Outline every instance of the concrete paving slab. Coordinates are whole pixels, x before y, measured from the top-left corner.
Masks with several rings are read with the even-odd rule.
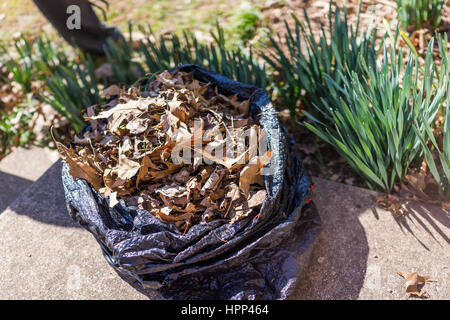
[[[423,275],[429,275],[434,282],[426,283],[423,289],[427,291],[430,299],[450,299],[449,274],[450,261],[449,250],[450,225],[449,213],[438,208],[415,203],[411,205],[411,212],[402,219],[394,219],[390,213],[376,207],[377,193],[316,178],[314,199],[318,207],[324,227],[313,250],[312,261],[307,274],[292,298],[297,299],[405,299],[409,297],[404,293],[404,279],[397,275],[397,271],[416,271]],[[73,223],[67,213],[60,175],[61,163],[57,162],[0,215],[0,299],[136,299],[159,298],[153,295],[145,296],[121,279],[103,258],[99,247],[93,236]]]
[[[409,211],[404,217],[396,219],[388,212],[377,207],[376,202],[379,193],[326,180],[314,178],[316,187],[313,199],[317,206],[324,226],[313,251],[311,264],[308,272],[293,298],[298,299],[408,299],[409,295],[405,294],[405,281],[396,271],[415,271],[422,275],[429,275],[432,281],[425,284],[421,290],[427,291],[429,299],[450,299],[450,219],[449,212],[438,207],[419,203],[411,203],[408,207]]]
[[[103,257],[99,246],[91,234],[74,224],[67,213],[60,175],[61,163],[58,162],[29,188],[0,215],[0,299],[148,299],[119,277],[113,268],[109,266]]]
[[[39,147],[33,146],[29,148],[19,147],[6,157],[0,161],[0,212],[3,212],[9,204],[17,198],[21,193],[44,173],[59,157],[57,151]]]

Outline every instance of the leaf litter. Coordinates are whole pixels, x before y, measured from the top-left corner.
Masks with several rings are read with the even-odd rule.
[[[431,174],[427,169],[427,164],[425,159],[418,170],[412,170],[405,176],[404,181],[399,185],[394,186],[395,194],[388,194],[381,196],[377,199],[377,203],[386,210],[391,212],[395,219],[404,216],[408,213],[410,201],[420,202],[438,206],[445,210],[450,210],[450,201],[439,200],[439,188]]]
[[[270,150],[263,156],[256,156],[257,146],[264,134],[257,136],[255,132],[264,132],[249,112],[250,100],[239,101],[237,95],[229,96],[221,94],[211,85],[194,79],[193,74],[176,71],[172,74],[165,70],[154,78],[139,94],[134,86],[126,92],[115,86],[104,90],[104,96],[120,96],[104,105],[96,105],[87,109],[85,119],[90,122],[90,129],[75,137],[70,147],[55,141],[62,158],[68,163],[72,177],[85,179],[101,194],[108,199],[110,207],[116,206],[122,198],[127,205],[143,208],[166,223],[174,224],[181,232],[185,232],[192,226],[199,223],[206,223],[214,219],[227,219],[232,223],[249,216],[256,216],[266,197],[266,191],[261,170],[271,157]],[[178,150],[189,151],[192,161],[174,161],[172,153],[178,154]],[[230,153],[227,144],[239,147]],[[242,138],[242,132],[250,132],[249,139]]]

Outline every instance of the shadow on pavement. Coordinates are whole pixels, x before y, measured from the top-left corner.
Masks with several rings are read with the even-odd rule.
[[[40,178],[21,194],[22,195],[10,204],[10,209],[20,215],[26,215],[31,218],[40,222],[64,227],[81,228],[73,222],[67,211],[61,177],[61,160],[58,160],[55,164],[46,171]]]
[[[411,225],[415,225],[419,227],[429,234],[432,239],[438,243],[441,247],[445,244],[450,244],[450,240],[448,237],[438,224],[440,224],[446,228],[450,228],[450,212],[435,205],[426,204],[426,206],[417,202],[411,202],[407,207],[407,211],[404,216],[397,218],[396,221],[402,231],[407,230],[426,250],[430,250],[419,237],[414,232],[411,227]]]
[[[0,214],[28,187],[34,182],[34,181],[26,179],[13,175],[0,171]]]
[[[362,288],[366,273],[369,248],[367,238],[363,227],[358,218],[358,212],[362,213],[368,209],[376,212],[373,207],[373,196],[363,194],[360,199],[357,204],[346,189],[351,187],[314,178],[315,189],[313,199],[316,205],[323,224],[323,229],[315,243],[308,272],[290,299],[303,299],[307,300],[314,299],[357,299]]]

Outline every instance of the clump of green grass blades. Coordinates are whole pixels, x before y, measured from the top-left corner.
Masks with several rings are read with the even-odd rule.
[[[440,24],[442,16],[442,11],[445,1],[446,0],[397,0],[397,14],[400,22],[403,28],[408,29],[410,28],[414,30],[420,29],[428,24],[432,27],[436,28]]]
[[[446,105],[442,112],[444,116],[444,123],[442,135],[442,143],[440,146],[430,127],[431,126],[423,125],[425,116],[421,115],[415,121],[415,127],[416,133],[420,138],[421,145],[424,153],[425,159],[432,175],[440,187],[440,196],[442,200],[450,201],[450,85],[447,84]],[[440,72],[450,78],[450,70],[448,65],[450,58],[450,52],[442,56],[441,67]],[[447,43],[440,41],[441,53],[443,48],[447,48]],[[434,149],[438,155],[438,160],[434,159],[432,151]],[[427,143],[429,140],[431,143],[431,149]],[[422,134],[425,129],[425,135]]]
[[[33,79],[34,81],[35,70],[33,64],[33,52],[34,52],[32,44],[24,37],[20,38],[22,39],[17,40],[14,44],[16,51],[17,56],[12,56],[8,48],[4,44],[2,47],[2,53],[9,58],[4,62],[9,72],[13,74],[14,79],[21,87],[25,92],[31,92],[31,86]],[[4,78],[5,81],[11,83],[9,79]]]
[[[216,27],[217,33],[211,32],[214,39],[213,43],[207,44],[197,41],[194,35],[188,32],[184,32],[182,38],[176,35],[172,35],[168,37],[161,36],[158,41],[152,41],[148,39],[140,44],[140,49],[144,56],[147,68],[147,72],[154,73],[183,64],[194,64],[202,66],[210,70],[241,82],[256,86],[261,88],[265,88],[267,84],[267,76],[264,64],[259,64],[253,55],[251,47],[248,52],[238,49],[230,50],[226,49],[226,42],[223,29],[217,23]]]
[[[30,92],[33,80],[44,80],[56,70],[59,65],[68,65],[73,61],[64,53],[64,48],[58,47],[51,43],[49,39],[44,36],[38,36],[34,41],[30,41],[27,37],[22,36],[14,42],[14,46],[15,52],[5,45],[2,45],[1,51],[6,58],[5,64],[9,72],[13,73],[13,78],[21,87],[24,92]],[[3,79],[10,83],[12,82],[8,79]]]
[[[69,66],[59,65],[53,76],[46,79],[46,83],[51,94],[48,96],[41,96],[41,99],[55,108],[60,113],[66,117],[70,122],[75,131],[78,132],[86,125],[82,116],[82,111],[89,106],[99,103],[100,99],[98,85],[95,75],[95,70],[93,62],[89,54],[86,58],[82,57],[83,64],[74,64]]]
[[[343,84],[339,84],[331,77],[326,74],[326,86],[329,92],[329,99],[321,99],[325,107],[314,106],[317,112],[320,112],[327,122],[319,121],[312,113],[304,112],[312,123],[304,122],[305,126],[334,147],[345,158],[352,168],[362,176],[370,188],[380,188],[387,192],[391,191],[396,181],[403,178],[414,159],[421,154],[422,148],[421,144],[426,128],[430,127],[438,111],[442,108],[449,83],[448,71],[442,68],[438,74],[436,65],[432,59],[433,40],[431,40],[427,49],[424,68],[419,71],[419,63],[416,57],[410,52],[405,62],[401,54],[390,45],[384,45],[384,53],[380,65],[377,64],[376,55],[372,52],[368,59],[359,59],[364,76],[363,78],[354,71],[347,71],[347,75],[342,74]],[[398,27],[393,42],[395,44],[399,33]],[[441,45],[441,54],[445,55],[444,49]]]
[[[431,130],[428,126],[426,128],[426,138],[420,140],[424,151],[426,161],[431,173],[438,184],[440,188],[440,198],[446,201],[450,201],[450,110],[449,104],[450,102],[450,90],[447,91],[447,104],[445,114],[444,127],[442,139],[442,146],[439,147],[438,143]],[[439,160],[434,160],[432,151],[433,147],[436,150]],[[427,144],[427,140],[431,141],[431,149]],[[418,128],[418,123],[416,125]]]
[[[306,10],[304,12],[306,28],[296,16],[292,15],[295,21],[293,32],[285,20],[286,30],[285,41],[288,51],[287,53],[280,44],[282,40],[280,36],[270,39],[274,49],[268,53],[261,51],[261,55],[270,66],[279,72],[279,79],[275,89],[289,110],[293,121],[296,117],[300,100],[317,118],[321,119],[321,113],[316,113],[312,105],[323,106],[322,98],[328,96],[328,88],[325,78],[325,73],[338,84],[342,85],[348,71],[353,71],[357,74],[361,73],[361,65],[359,61],[375,50],[376,28],[369,27],[365,33],[360,28],[360,4],[357,15],[357,22],[355,27],[348,23],[346,7],[341,15],[340,8],[335,8],[334,21],[331,1],[328,16],[329,31],[328,36],[322,24],[321,33],[318,39],[314,36]]]
[[[239,8],[236,15],[231,18],[230,26],[228,32],[227,32],[232,39],[231,40],[239,43],[244,44],[254,38],[258,30],[258,26],[262,24],[263,19],[262,14],[258,8],[254,7],[248,7],[246,8]]]
[[[108,61],[111,65],[112,71],[114,78],[114,82],[129,85],[135,83],[144,72],[143,68],[138,62],[134,61],[135,52],[133,51],[132,40],[132,26],[129,22],[128,28],[130,36],[128,40],[122,35],[120,35],[119,43],[115,42],[111,37],[106,40],[105,53]]]

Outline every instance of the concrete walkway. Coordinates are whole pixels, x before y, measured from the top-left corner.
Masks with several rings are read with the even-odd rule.
[[[404,279],[397,275],[397,271],[416,271],[423,275],[429,275],[434,282],[427,282],[422,290],[427,291],[430,299],[450,299],[449,269],[450,265],[449,246],[450,228],[449,213],[438,208],[414,204],[411,213],[397,221],[387,212],[376,207],[376,193],[370,191],[320,179],[314,179],[316,187],[314,198],[325,227],[314,248],[312,261],[307,274],[293,298],[298,299],[407,299],[404,289]],[[65,208],[59,161],[8,207],[0,216],[0,299],[146,299],[146,297],[120,278],[104,259],[97,243],[89,233],[78,227],[71,221]]]
[[[0,215],[0,299],[141,299],[146,297],[134,289],[119,277],[115,271],[107,264],[95,239],[88,232],[74,224],[69,216],[65,205],[61,179],[61,162],[58,162],[30,187]]]
[[[410,297],[405,292],[405,281],[396,271],[417,272],[421,275],[431,276],[431,282],[427,282],[422,290],[427,291],[429,299],[450,299],[450,213],[438,207],[416,203],[409,206],[409,212],[401,219],[394,219],[391,213],[376,207],[378,193],[330,181],[315,178],[316,191],[314,200],[319,210],[324,226],[323,230],[316,243],[312,256],[312,261],[306,277],[293,298],[300,299],[406,299]]]
[[[46,148],[42,148],[33,146],[28,148],[19,147],[6,157],[0,161],[0,213],[25,190],[29,186],[43,174],[59,157],[57,151]]]

